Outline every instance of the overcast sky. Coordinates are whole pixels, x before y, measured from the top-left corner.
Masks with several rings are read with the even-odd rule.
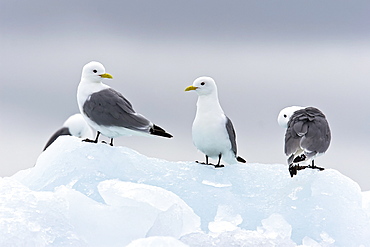
[[[63,123],[71,115],[77,112],[76,92],[83,66],[93,60],[100,61],[115,79],[104,81],[123,94],[132,102],[134,109],[174,135],[174,139],[134,137],[120,137],[115,140],[116,145],[130,147],[148,156],[177,161],[204,160],[203,155],[193,146],[191,138],[191,127],[196,108],[196,92],[183,92],[197,77],[205,75],[213,77],[218,85],[220,102],[225,112],[232,121],[237,132],[238,154],[252,163],[287,163],[283,150],[284,130],[277,125],[276,119],[280,109],[291,105],[316,106],[324,112],[332,129],[332,142],[327,153],[316,161],[317,165],[336,169],[358,182],[363,190],[370,190],[369,145],[370,99],[370,1],[364,1],[184,1],[40,1],[3,1],[0,11],[0,29],[1,75],[0,89],[1,135],[0,176],[9,176],[20,170],[33,166],[48,139]]]

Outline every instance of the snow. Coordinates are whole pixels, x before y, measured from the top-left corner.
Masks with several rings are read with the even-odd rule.
[[[285,164],[233,164],[220,169],[191,162],[172,162],[147,157],[129,148],[81,142],[78,138],[66,136],[57,139],[38,159],[35,167],[19,172],[11,177],[0,178],[0,246],[164,246],[328,246],[370,246],[370,192],[362,192],[357,183],[333,169],[317,170],[301,170],[297,176],[291,178]]]

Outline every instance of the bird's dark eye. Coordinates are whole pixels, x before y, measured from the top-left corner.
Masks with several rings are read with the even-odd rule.
[[[284,118],[288,117],[286,116],[288,115],[284,114]]]
[[[94,73],[97,73],[97,70],[93,70]]]
[[[201,82],[202,87],[204,84],[205,86],[205,82]]]

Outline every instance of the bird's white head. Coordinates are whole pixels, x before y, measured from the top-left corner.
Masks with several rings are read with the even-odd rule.
[[[197,95],[208,95],[213,93],[217,93],[217,87],[215,81],[210,77],[203,76],[198,78],[193,82],[192,86],[187,87],[185,90],[185,91],[189,91],[194,90],[199,94]]]
[[[291,107],[287,107],[281,110],[278,116],[277,120],[279,125],[284,128],[287,128],[288,123],[291,117],[294,113],[296,111],[302,109],[306,108],[305,107],[299,106],[289,106]]]
[[[92,131],[88,124],[86,122],[81,114],[75,114],[71,116],[64,122],[63,127],[67,127],[72,135],[81,138],[92,138],[93,136]]]
[[[105,67],[100,63],[95,61],[91,61],[93,62],[90,62],[83,67],[82,74],[81,78],[93,82],[101,82],[101,79],[104,78],[108,78],[112,79],[113,78],[112,75],[109,74],[105,72]]]

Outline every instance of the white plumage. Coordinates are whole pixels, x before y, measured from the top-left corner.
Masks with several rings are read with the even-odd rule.
[[[208,157],[218,159],[218,162],[216,166],[220,166],[220,162],[221,158],[225,161],[230,164],[236,163],[237,161],[242,162],[247,162],[242,158],[237,156],[236,137],[234,129],[231,121],[224,113],[219,103],[218,96],[217,87],[214,80],[209,77],[199,77],[194,81],[193,85],[186,88],[185,91],[195,90],[198,94],[197,109],[192,128],[192,136],[194,145],[202,152],[206,155],[206,164],[208,164]]]
[[[64,122],[63,127],[68,127],[70,132],[72,136],[75,136],[81,138],[91,138],[93,135],[93,133],[90,127],[86,122],[81,114],[78,113],[71,116]]]
[[[102,82],[102,78],[113,78],[110,74],[106,73],[104,67],[101,63],[93,61],[87,64],[83,67],[81,79],[77,92],[77,98],[80,111],[87,123],[97,131],[97,136],[95,140],[85,140],[97,143],[100,133],[112,139],[111,140],[110,144],[113,145],[113,138],[120,136],[139,135],[155,135],[169,138],[173,137],[163,129],[156,125],[134,110],[131,103],[121,94]]]

